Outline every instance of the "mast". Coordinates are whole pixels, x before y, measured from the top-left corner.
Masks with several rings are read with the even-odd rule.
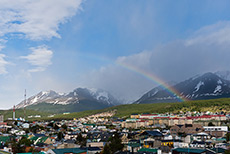
[[[26,90],[25,88],[24,101],[24,120],[26,120]]]
[[[15,120],[15,104],[13,107],[13,120]]]

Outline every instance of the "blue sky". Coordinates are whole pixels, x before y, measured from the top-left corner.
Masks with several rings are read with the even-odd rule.
[[[24,89],[26,89],[29,97],[43,90],[54,90],[60,92],[68,92],[78,87],[87,87],[100,88],[109,91],[116,97],[130,101],[137,99],[145,92],[156,86],[156,83],[144,77],[121,66],[120,64],[128,64],[151,73],[158,76],[165,81],[180,81],[195,75],[211,71],[213,72],[218,71],[228,70],[230,54],[228,50],[230,46],[230,10],[228,9],[230,2],[222,0],[187,1],[181,0],[174,1],[170,0],[159,1],[149,0],[114,0],[110,1],[106,0],[71,0],[67,1],[57,0],[39,0],[35,1],[27,0],[19,0],[11,2],[7,0],[0,0],[0,88],[0,100],[1,104],[0,108],[9,108],[23,100]]]

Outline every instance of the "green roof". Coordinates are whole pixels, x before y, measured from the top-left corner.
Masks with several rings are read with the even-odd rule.
[[[141,149],[137,151],[139,152],[156,152],[157,154],[157,149],[153,149],[145,148],[141,148]]]
[[[36,141],[39,137],[34,136],[29,139],[32,141]]]
[[[10,137],[8,136],[0,136],[0,142],[9,142],[10,141]]]
[[[200,149],[186,148],[176,148],[178,149],[173,149],[173,151],[181,152],[190,153],[202,153],[206,151],[205,149]]]
[[[77,154],[85,152],[86,152],[88,151],[83,149],[77,148],[66,148],[64,149],[51,149],[53,150],[55,154],[60,154],[69,153],[73,153]]]
[[[41,139],[40,137],[37,143],[37,144],[42,143],[43,143],[49,138],[47,137],[41,137]]]
[[[19,154],[46,154],[43,152],[32,152],[34,153],[28,152],[30,153],[16,153]]]
[[[128,145],[132,147],[140,147],[140,144],[138,143],[129,143]]]
[[[91,124],[83,123],[83,125],[90,126],[91,126],[95,127],[96,125],[95,124]]]

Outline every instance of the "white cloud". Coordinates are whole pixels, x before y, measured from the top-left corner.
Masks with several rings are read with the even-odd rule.
[[[6,74],[7,72],[5,67],[7,67],[5,66],[9,64],[5,59],[5,55],[4,54],[0,54],[0,74]]]
[[[60,0],[15,0],[17,1],[9,0],[1,0],[0,3],[0,36],[4,36],[6,34],[11,33],[15,33],[24,34],[26,38],[33,40],[38,40],[49,39],[53,37],[61,37],[58,33],[59,24],[66,22],[70,17],[74,16],[79,9],[81,9],[80,6],[82,0],[66,0],[68,1]]]
[[[203,44],[203,43],[207,45],[216,44],[223,45],[221,44],[225,45],[230,43],[230,21],[222,21],[212,25],[206,26],[202,28],[196,32],[195,31],[194,36],[188,39],[185,44],[188,45],[199,44]]]
[[[134,100],[140,97],[140,95],[157,85],[157,83],[152,80],[146,79],[144,72],[156,76],[165,82],[170,81],[177,81],[179,82],[198,74],[226,70],[230,70],[230,65],[229,61],[230,57],[230,22],[222,22],[202,28],[194,33],[193,37],[183,40],[177,40],[160,46],[150,51],[145,51],[131,55],[117,58],[116,62],[118,65],[109,66],[97,71],[95,71],[89,76],[90,78],[85,77],[85,83],[92,87],[98,87],[114,92],[112,93],[123,98]]]
[[[27,56],[22,56],[19,58],[25,59],[32,65],[36,67],[34,68],[29,70],[29,72],[37,72],[44,71],[48,65],[52,64],[51,59],[53,54],[54,53],[45,46],[39,46],[37,47],[30,48],[32,51],[32,53]]]
[[[79,9],[81,9],[80,5],[82,2],[82,0],[66,0],[68,1],[60,0],[0,0],[0,51],[4,48],[8,37],[17,37],[24,38],[36,41],[41,40],[48,40],[54,37],[61,37],[58,33],[59,25],[66,22],[69,19],[76,14]],[[31,55],[24,57],[30,63],[37,67],[29,71],[32,72],[44,71],[47,65],[51,64],[52,51],[48,50],[44,47],[30,48],[33,52]],[[3,74],[7,72],[5,67],[8,63],[4,58],[5,55],[1,54],[0,69],[0,74]]]

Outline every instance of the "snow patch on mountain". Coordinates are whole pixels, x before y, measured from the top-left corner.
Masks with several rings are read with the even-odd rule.
[[[219,79],[217,82],[217,84],[222,84],[222,81]]]
[[[198,91],[199,91],[200,87],[205,84],[203,83],[205,82],[200,81],[196,86],[194,92],[194,93]]]
[[[221,88],[223,88],[219,85],[217,85],[214,91],[214,93],[221,92]]]

